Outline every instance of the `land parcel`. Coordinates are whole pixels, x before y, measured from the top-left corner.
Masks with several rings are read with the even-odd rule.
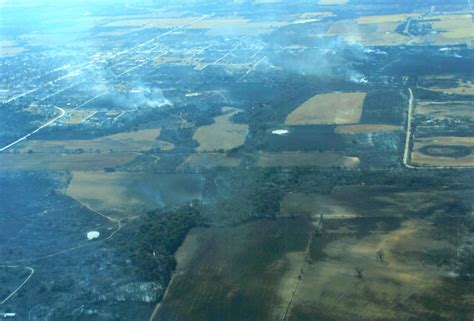
[[[331,93],[316,95],[306,101],[287,116],[285,124],[290,125],[326,125],[333,124],[337,125],[342,124],[350,124],[359,123],[362,114],[363,106],[366,94],[361,92],[345,93],[336,93]]]
[[[415,138],[412,154],[412,161],[413,165],[423,166],[446,167],[474,167],[474,137],[436,136],[438,137],[429,137]]]
[[[214,123],[210,125],[200,127],[196,131],[193,137],[199,144],[196,151],[205,152],[211,152],[221,150],[229,150],[237,147],[243,144],[248,133],[248,124],[238,124],[230,122],[230,118],[240,111],[239,110],[231,107],[225,107],[221,110],[224,114],[214,118]]]
[[[136,158],[138,154],[156,148],[163,150],[172,150],[174,145],[167,142],[158,140],[160,133],[160,128],[147,129],[130,132],[125,132],[91,139],[71,140],[35,140],[22,142],[14,147],[10,153],[1,153],[0,158],[1,168],[29,170],[33,169],[67,170],[101,170],[105,168],[111,168],[126,164]]]

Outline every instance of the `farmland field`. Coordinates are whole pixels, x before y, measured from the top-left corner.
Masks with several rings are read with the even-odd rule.
[[[281,167],[304,166],[329,167],[337,167],[354,168],[358,167],[360,160],[356,157],[351,157],[335,152],[261,152],[257,154],[257,166],[266,167]]]
[[[186,171],[196,171],[209,170],[218,167],[234,167],[239,165],[240,161],[239,159],[231,158],[219,153],[193,153],[182,163],[177,167],[177,172]]]
[[[127,132],[86,140],[53,140],[29,141],[19,146],[17,150],[22,153],[30,152],[39,153],[61,153],[73,151],[96,153],[136,152],[145,151],[155,148],[159,148],[163,150],[170,150],[175,147],[167,142],[156,140],[160,135],[160,129],[146,129],[133,132]]]
[[[270,221],[264,220],[233,227],[192,230],[177,254],[177,267],[169,291],[159,307],[155,319],[170,321],[189,319],[198,320],[247,320],[255,318],[259,320],[272,320],[279,319],[283,316],[296,281],[300,260],[293,258],[305,250],[311,231],[311,224],[305,219],[288,219],[290,220]]]
[[[230,118],[240,111],[234,108],[226,107],[223,110],[224,114],[220,116],[215,117],[213,125],[204,126],[197,129],[193,137],[199,144],[196,151],[209,151],[209,152],[221,150],[230,150],[243,144],[248,133],[248,125],[244,124],[236,124],[231,122]]]
[[[336,127],[335,133],[340,134],[354,134],[381,133],[385,133],[396,132],[401,130],[400,126],[381,124],[362,124],[358,125],[341,125]]]
[[[144,175],[139,173],[121,172],[114,172],[110,173],[102,172],[84,172],[76,171],[72,173],[72,178],[67,190],[67,194],[72,197],[96,210],[121,216],[129,216],[156,208],[172,206],[192,201],[194,199],[200,199],[202,190],[203,182],[202,177],[198,175],[187,174],[153,175]],[[98,179],[101,183],[97,184]]]
[[[362,113],[363,106],[366,95],[366,93],[356,92],[354,93],[333,93],[316,95],[305,102],[288,115],[284,124],[291,125],[311,125],[334,124],[346,124],[359,123]]]
[[[474,137],[438,137],[425,137],[415,139],[412,155],[412,160],[413,164],[423,166],[469,167],[474,167]],[[428,147],[433,147],[430,149],[426,148]]]

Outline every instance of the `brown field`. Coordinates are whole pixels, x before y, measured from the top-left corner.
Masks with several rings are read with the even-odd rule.
[[[336,167],[355,168],[359,166],[360,160],[356,157],[345,156],[336,152],[260,152],[257,156],[257,166],[264,167],[282,167],[305,166],[328,167]]]
[[[442,121],[452,119],[462,119],[465,121],[474,122],[474,104],[467,102],[456,102],[436,103],[436,104],[428,102],[418,102],[415,109],[416,115],[428,116],[430,120],[435,121]]]
[[[48,153],[20,153],[16,154],[10,153],[0,153],[0,169],[17,170],[74,170],[91,171],[102,170],[105,168],[111,168],[124,165],[137,157],[137,154],[132,152],[119,152],[115,153],[94,153],[72,154]]]
[[[0,57],[12,57],[17,55],[25,50],[24,47],[20,46],[16,41],[6,40],[0,40]]]
[[[229,321],[260,320],[288,320],[301,321],[324,320],[426,320],[430,319],[469,320],[474,317],[472,289],[470,284],[456,281],[451,262],[456,256],[456,237],[450,237],[449,229],[418,218],[436,208],[441,216],[447,210],[443,202],[471,202],[472,193],[425,190],[401,191],[395,187],[381,186],[348,186],[335,189],[331,195],[294,193],[287,195],[283,201],[280,215],[294,218],[256,221],[232,227],[193,229],[177,253],[177,267],[167,294],[154,315],[153,321],[202,320]],[[356,267],[362,269],[361,278],[357,277]],[[382,260],[378,255],[379,250],[383,252]]]
[[[284,124],[291,125],[306,125],[329,124],[347,124],[358,123],[361,117],[364,101],[367,94],[360,92],[356,92],[352,93],[335,93],[323,94],[314,96],[305,102],[288,115]]]
[[[244,124],[236,124],[231,122],[230,118],[240,111],[238,109],[227,107],[222,108],[223,115],[215,117],[213,125],[204,126],[197,129],[193,137],[199,144],[196,150],[201,152],[206,151],[230,150],[244,144],[248,131],[248,125]]]
[[[128,28],[128,29],[117,31],[103,31],[96,34],[97,37],[114,37],[121,36],[129,34],[133,32],[142,30],[142,28]]]
[[[436,313],[425,303],[431,301],[439,305],[450,296],[442,292],[447,283],[457,284],[445,278],[449,271],[447,266],[441,267],[426,260],[431,255],[443,253],[451,257],[455,254],[454,246],[445,240],[440,240],[435,237],[434,227],[426,222],[418,220],[407,220],[399,227],[388,230],[378,226],[362,237],[356,237],[356,230],[362,222],[341,221],[327,228],[321,238],[314,241],[310,260],[315,263],[306,265],[301,281],[294,298],[289,320],[392,320],[429,319],[434,316],[440,317],[439,313],[446,319],[454,319],[461,316],[464,312],[437,309]],[[453,303],[469,311],[469,304],[462,301],[468,299],[466,289],[459,291],[459,303]],[[384,262],[378,261],[376,254],[379,250],[384,252]],[[356,267],[362,268],[362,279],[356,278]]]
[[[425,166],[458,167],[474,167],[474,137],[464,137],[442,136],[438,136],[436,137],[431,137],[415,138],[411,159],[413,165],[420,166]],[[466,156],[457,158],[455,157],[430,156],[422,153],[419,149],[430,145],[437,145],[446,146],[448,151],[450,146],[456,147],[457,146],[461,146],[470,150],[470,154]]]
[[[282,217],[286,217],[302,215],[308,215],[312,218],[317,220],[322,214],[325,219],[345,219],[358,217],[361,215],[355,211],[355,210],[340,203],[336,200],[327,195],[315,194],[293,193],[289,193],[284,198],[280,205],[280,214]]]
[[[51,140],[27,141],[16,146],[20,146],[14,149],[20,152],[25,153],[31,150],[35,153],[61,153],[82,150],[83,152],[98,153],[115,153],[136,152],[147,151],[153,148],[159,148],[163,150],[170,150],[174,148],[173,144],[166,142],[157,140],[160,134],[160,128],[150,129],[140,130],[133,132],[125,132],[107,136],[86,140]]]
[[[363,16],[356,19],[335,21],[333,25],[329,28],[326,34],[331,35],[338,35],[343,37],[349,41],[357,41],[366,45],[379,46],[397,46],[410,42],[414,44],[433,45],[448,45],[465,44],[472,47],[471,41],[474,36],[474,28],[471,14],[453,14],[437,15],[429,18],[439,20],[432,23],[432,29],[438,33],[416,36],[413,38],[394,32],[397,26],[405,21],[410,17],[419,19],[419,15],[415,14],[399,14],[395,15],[371,16]]]
[[[340,134],[360,134],[381,133],[387,133],[400,131],[401,127],[399,126],[383,124],[360,124],[356,125],[340,125],[335,128],[335,133]]]
[[[295,293],[288,320],[388,320],[429,319],[442,313],[445,320],[474,314],[468,285],[464,286],[447,277],[452,271],[447,259],[456,256],[455,240],[437,231],[438,227],[426,221],[411,218],[421,213],[429,213],[431,208],[442,208],[444,201],[469,204],[472,194],[447,191],[437,192],[431,190],[403,191],[389,186],[347,186],[336,188],[331,195],[289,193],[281,203],[281,215],[288,216],[309,215],[314,219],[324,215],[321,233],[312,243],[308,263],[300,273],[301,281]],[[427,301],[443,305],[444,300],[450,300],[451,308],[434,311]],[[451,300],[451,296],[443,291],[458,286],[459,299]],[[362,279],[356,278],[356,267],[362,268]],[[377,257],[377,251],[384,251],[383,263]]]
[[[149,174],[126,172],[97,172],[73,171],[71,180],[67,189],[67,194],[80,202],[85,204],[94,209],[102,212],[119,215],[134,215],[165,206],[171,206],[183,202],[188,202],[194,199],[200,199],[203,181],[201,177],[197,175],[185,174]]]
[[[355,21],[359,24],[372,24],[391,23],[401,23],[407,20],[407,18],[412,17],[412,18],[418,16],[415,14],[397,14],[393,15],[389,15],[371,16],[364,16],[360,17]]]
[[[104,25],[108,27],[121,27],[150,28],[156,28],[167,29],[187,26],[185,27],[188,29],[203,29],[212,34],[225,34],[233,30],[235,34],[239,34],[243,35],[250,34],[261,34],[271,32],[273,29],[290,24],[286,21],[253,22],[243,17],[222,17],[210,18],[199,21],[194,17],[177,17],[147,18],[137,19],[124,17],[124,19],[117,20]]]
[[[299,269],[311,229],[311,225],[308,220],[300,218],[289,220],[261,220],[234,227],[216,228],[196,228],[191,231],[177,253],[177,266],[169,290],[160,305],[153,321],[204,320],[223,321],[280,320],[285,310],[298,279],[294,275]]]
[[[323,5],[343,5],[348,3],[348,0],[319,0],[318,3],[318,4]]]
[[[433,30],[437,30],[442,31],[443,38],[465,39],[465,41],[470,42],[474,37],[474,26],[471,14],[449,14],[445,15],[440,15],[432,17],[441,21],[436,21],[432,23]]]
[[[194,153],[189,156],[186,160],[177,167],[177,172],[187,172],[185,171],[197,172],[209,170],[218,167],[235,167],[240,164],[240,160],[235,158],[228,157],[223,154],[217,153]]]
[[[461,79],[458,79],[458,86],[456,87],[450,88],[430,87],[429,90],[431,90],[445,93],[450,94],[471,95],[474,95],[474,84],[470,81],[465,81]]]
[[[74,125],[72,124],[77,124],[81,123],[84,119],[86,119],[95,113],[95,111],[87,110],[79,110],[71,111],[66,110],[66,112],[69,116],[70,115],[67,120],[68,124]]]
[[[354,186],[346,186],[336,187],[330,195],[326,195],[310,193],[289,193],[285,196],[280,205],[280,214],[286,217],[289,216],[308,215],[313,218],[318,219],[320,215],[324,215],[324,219],[348,219],[357,217],[362,218],[402,218],[406,216],[414,215],[419,212],[423,212],[428,210],[444,199],[459,199],[455,193],[448,192],[420,191],[400,191],[392,187],[384,186],[364,186],[356,185]]]

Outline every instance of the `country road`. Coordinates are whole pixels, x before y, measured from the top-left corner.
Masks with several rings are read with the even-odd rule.
[[[33,268],[29,267],[11,266],[6,266],[6,268],[22,268],[26,269],[30,271],[30,273],[26,279],[14,290],[4,299],[1,302],[0,300],[0,305],[2,305],[4,304],[16,294],[31,278],[35,271]]]
[[[407,114],[406,127],[406,132],[405,145],[403,159],[403,165],[408,168],[415,168],[415,167],[409,164],[410,158],[410,146],[412,134],[412,122],[413,114],[414,96],[411,88],[408,88],[409,93],[410,97],[409,98],[409,102]]]

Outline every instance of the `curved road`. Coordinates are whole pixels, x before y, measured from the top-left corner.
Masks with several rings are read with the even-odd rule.
[[[34,269],[30,267],[12,266],[4,266],[7,268],[24,268],[29,270],[30,272],[30,273],[26,279],[13,291],[2,301],[1,300],[0,305],[2,305],[4,304],[16,294],[31,278],[34,273]]]

